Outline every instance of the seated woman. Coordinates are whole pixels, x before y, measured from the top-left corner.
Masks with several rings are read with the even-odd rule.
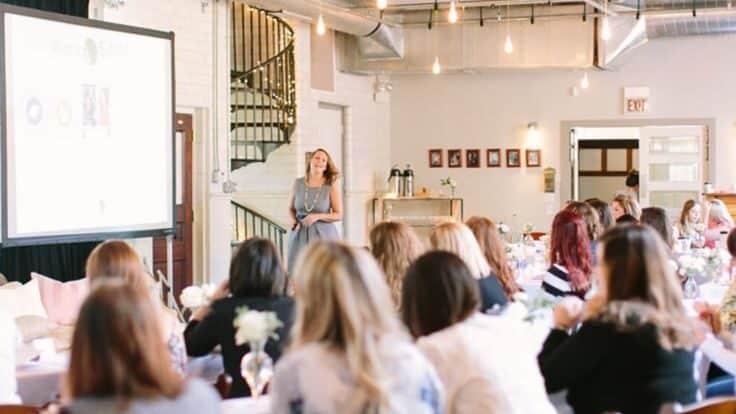
[[[268,239],[252,238],[242,243],[231,261],[228,280],[221,284],[214,296],[212,305],[197,309],[191,318],[184,332],[187,353],[191,356],[202,356],[211,352],[217,345],[221,346],[225,372],[233,379],[229,397],[250,396],[250,391],[241,374],[240,365],[242,357],[249,351],[248,344],[236,345],[233,321],[239,308],[246,307],[251,310],[275,312],[283,326],[277,330],[278,340],[268,339],[265,349],[275,362],[280,357],[293,319],[293,299],[283,296],[285,279],[284,271],[276,248]]]
[[[587,293],[591,286],[592,261],[587,230],[583,220],[579,215],[571,211],[563,210],[556,215],[553,221],[550,242],[550,257],[551,265],[543,277],[542,289],[547,293],[553,296],[561,296],[574,295],[582,298]]]
[[[694,325],[685,312],[680,283],[669,265],[665,248],[659,236],[650,228],[640,225],[616,226],[602,236],[599,257],[601,271],[598,294],[589,301],[584,312],[580,301],[576,307],[562,301],[554,310],[554,329],[549,333],[538,359],[549,393],[567,389],[567,400],[577,414],[612,412],[645,414],[658,413],[661,405],[668,402],[690,403],[695,401],[697,389],[693,373]],[[577,332],[569,333],[582,319],[582,324]]]
[[[655,230],[661,237],[668,249],[668,251],[671,251],[674,241],[672,227],[665,209],[658,207],[647,207],[642,210],[641,223],[649,226]]]
[[[502,308],[508,303],[509,298],[504,291],[498,277],[492,270],[484,256],[473,234],[467,226],[461,223],[448,222],[437,225],[433,230],[430,236],[430,242],[434,250],[448,251],[455,254],[462,259],[479,285],[481,297],[481,311],[486,312]]]
[[[123,240],[109,240],[98,245],[90,254],[87,260],[85,273],[92,286],[102,281],[110,279],[120,279],[129,284],[141,287],[150,291],[152,295],[157,293],[154,287],[154,281],[146,272],[141,259],[135,250]],[[178,326],[178,319],[164,304],[158,297],[156,300],[159,305],[157,314],[161,324],[162,333],[167,344],[171,361],[176,371],[183,374],[186,369],[187,362],[185,345]]]
[[[615,220],[612,215],[611,208],[609,204],[597,198],[584,200],[598,212],[599,224],[599,235],[603,233],[615,224]]]
[[[690,199],[684,203],[679,219],[676,224],[676,231],[672,238],[678,239],[681,238],[687,238],[691,240],[692,247],[702,247],[705,241],[704,236],[705,226],[701,220],[702,219],[701,214],[702,212],[701,205],[694,200]]]
[[[478,312],[480,304],[478,287],[463,261],[450,252],[434,251],[421,256],[409,269],[404,283],[402,316],[406,325],[417,340],[417,345],[434,365],[445,388],[447,398],[444,412],[448,414],[500,413],[509,414],[552,414],[556,412],[547,397],[542,377],[535,359],[537,348],[524,333],[528,328],[520,321],[506,317],[485,315]]]
[[[64,380],[62,399],[66,406],[62,411],[71,414],[124,413],[192,414],[220,412],[220,401],[213,387],[197,379],[184,380],[172,368],[159,324],[159,309],[145,289],[121,280],[110,280],[96,284],[81,308],[73,335],[69,368]]]
[[[291,335],[291,345],[286,353],[277,364],[270,389],[271,414],[313,413],[333,414],[389,413],[442,414],[444,404],[442,387],[432,366],[406,336],[395,313],[388,289],[378,266],[369,253],[337,242],[317,241],[308,246],[296,261],[294,277],[296,300],[296,316]]]
[[[616,195],[611,203],[611,209],[613,218],[618,222],[619,218],[624,215],[628,214],[638,221],[640,220],[641,210],[639,205],[637,201],[629,196],[624,194]]]
[[[16,404],[20,403],[20,399],[17,394],[16,365],[15,357],[16,353],[16,347],[19,342],[17,327],[12,317],[0,309],[0,332],[3,332],[0,336],[0,405],[5,404]]]
[[[721,200],[715,199],[707,204],[708,208],[706,212],[706,218],[707,228],[705,232],[705,247],[710,248],[715,248],[721,239],[723,237],[734,228],[734,223],[726,206]]]
[[[407,224],[400,222],[382,222],[373,227],[370,233],[370,250],[384,273],[391,292],[392,299],[397,309],[400,308],[401,291],[402,281],[407,269],[415,259],[421,255],[423,248],[422,244],[413,230]]]
[[[575,201],[568,204],[564,209],[570,211],[577,213],[583,219],[585,223],[590,245],[592,262],[594,265],[596,258],[597,238],[602,233],[600,229],[600,223],[598,213],[591,205],[586,202],[581,202]]]
[[[475,237],[483,254],[491,268],[491,270],[497,277],[503,288],[505,295],[509,300],[513,300],[513,295],[521,290],[515,279],[512,269],[508,263],[504,243],[499,236],[498,230],[493,222],[489,218],[475,216],[467,220],[466,224],[470,229]]]

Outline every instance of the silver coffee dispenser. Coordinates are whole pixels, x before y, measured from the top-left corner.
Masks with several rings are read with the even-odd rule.
[[[402,176],[403,186],[403,190],[402,197],[414,197],[414,172],[410,164],[406,164],[406,168],[403,172]]]
[[[388,192],[394,194],[398,197],[402,196],[403,188],[403,181],[402,172],[397,164],[392,166],[388,180]]]

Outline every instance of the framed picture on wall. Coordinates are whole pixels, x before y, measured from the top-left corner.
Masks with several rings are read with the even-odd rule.
[[[517,168],[521,166],[520,153],[521,153],[520,149],[506,149],[506,166],[510,168]]]
[[[487,167],[501,167],[501,150],[499,149],[487,149]]]
[[[462,167],[462,150],[458,149],[447,150],[448,156],[448,168],[458,168]]]
[[[480,150],[476,149],[469,149],[471,150],[466,150],[466,167],[469,168],[478,168],[480,165]]]
[[[525,152],[526,158],[526,167],[541,167],[541,150],[536,149],[534,150],[527,149]]]
[[[441,149],[430,149],[428,153],[429,159],[429,168],[439,168],[443,167],[443,155]]]

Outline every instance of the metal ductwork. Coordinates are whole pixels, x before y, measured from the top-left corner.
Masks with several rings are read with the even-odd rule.
[[[686,36],[713,35],[736,33],[736,9],[731,10],[731,0],[641,0],[640,7],[642,13],[638,21],[635,16],[637,8],[637,0],[624,0],[613,3],[615,7],[628,13],[609,18],[609,23],[612,27],[613,37],[606,42],[598,36],[599,51],[597,65],[604,69],[615,69],[623,64],[623,56],[653,39]]]
[[[356,36],[362,57],[369,59],[403,58],[404,54],[403,32],[401,28],[391,27],[383,22],[356,15],[347,10],[325,4],[321,6],[316,2],[310,2],[290,0],[249,0],[248,4],[268,10],[280,10],[287,17],[306,18],[316,22],[320,13],[328,27],[337,31]]]

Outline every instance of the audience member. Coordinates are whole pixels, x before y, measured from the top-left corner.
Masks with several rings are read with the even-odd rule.
[[[492,270],[488,262],[485,258],[473,234],[467,226],[461,223],[447,222],[438,225],[434,228],[430,236],[430,242],[434,250],[442,250],[454,253],[463,260],[473,276],[478,281],[481,297],[481,311],[485,312],[502,308],[508,303],[508,298],[497,276]]]
[[[618,221],[620,217],[626,214],[633,216],[637,221],[640,219],[641,211],[640,207],[637,201],[633,198],[627,195],[619,194],[613,200],[611,204],[611,209],[613,218]]]
[[[715,248],[718,243],[724,235],[728,233],[734,227],[734,223],[726,206],[721,200],[713,199],[707,205],[706,218],[707,228],[705,232],[705,247],[711,248]]]
[[[625,214],[616,219],[616,225],[637,224],[639,224],[639,220],[635,217],[629,214]]]
[[[443,412],[444,398],[442,386],[432,366],[406,336],[395,313],[387,286],[378,266],[369,253],[337,242],[319,241],[309,245],[296,261],[294,277],[296,300],[296,315],[291,337],[292,345],[277,364],[270,390],[272,414],[310,413],[345,414],[400,412],[416,414]]]
[[[153,288],[154,281],[146,272],[141,259],[134,249],[128,244],[121,240],[109,240],[98,245],[90,254],[87,260],[85,273],[92,286],[108,279],[121,279],[128,284],[150,290],[153,296],[156,292]],[[177,328],[178,318],[166,308],[160,298],[154,298],[159,305],[157,308],[163,334],[168,346],[172,364],[177,371],[183,374],[186,368],[186,349],[182,336]]]
[[[670,250],[672,249],[674,240],[673,239],[672,225],[670,223],[666,210],[659,207],[647,207],[642,210],[641,219],[641,223],[652,227],[660,236]]]
[[[676,224],[676,234],[672,236],[677,239],[682,238],[690,238],[692,247],[703,247],[705,226],[701,220],[701,205],[694,200],[690,199],[684,203],[679,219]]]
[[[233,321],[239,308],[246,307],[250,310],[274,312],[284,326],[277,330],[278,339],[269,339],[265,346],[265,351],[274,361],[278,361],[287,340],[287,334],[292,324],[293,318],[294,304],[292,299],[283,295],[285,280],[284,270],[276,247],[268,240],[260,238],[252,238],[242,243],[231,260],[228,280],[221,284],[214,296],[212,304],[198,309],[191,318],[184,332],[185,341],[188,354],[192,356],[203,356],[210,353],[219,345],[221,349],[225,372],[233,379],[229,397],[250,396],[250,391],[246,382],[241,375],[240,363],[242,358],[249,350],[248,344],[236,345]]]
[[[586,203],[587,203],[597,210],[598,213],[600,226],[599,231],[599,235],[607,230],[615,224],[615,220],[612,215],[611,206],[607,203],[601,200],[596,198],[588,199],[587,198]]]
[[[421,242],[410,226],[402,222],[382,222],[373,227],[370,233],[370,241],[371,251],[385,275],[391,292],[392,299],[397,309],[400,308],[402,281],[407,269],[415,259],[422,254],[423,247]]]
[[[650,228],[639,225],[616,226],[602,236],[599,262],[601,266],[600,288],[596,296],[589,301],[585,310],[579,300],[571,298],[557,305],[554,311],[555,328],[549,334],[538,357],[548,392],[556,392],[567,388],[567,400],[576,413],[620,412],[625,413],[659,413],[660,406],[667,402],[691,403],[695,401],[697,388],[694,380],[693,365],[694,328],[684,309],[681,286],[668,263],[666,251],[660,237]],[[574,334],[569,333],[582,319],[582,325]]]
[[[498,278],[508,299],[513,301],[513,295],[521,290],[515,279],[513,271],[507,260],[507,255],[505,249],[505,244],[501,239],[496,225],[489,218],[474,216],[467,220],[466,224],[470,229],[475,237],[483,254],[491,268],[491,270]]]
[[[15,370],[16,366],[15,361],[16,347],[19,341],[18,331],[15,323],[11,316],[0,310],[0,332],[3,332],[0,336],[0,405],[5,404],[16,404],[20,403],[20,399],[17,394],[17,389],[16,374]]]
[[[219,397],[211,386],[197,379],[184,380],[173,369],[169,362],[168,351],[159,326],[159,311],[146,290],[122,280],[111,280],[98,282],[82,306],[73,335],[69,368],[64,380],[63,400],[67,406],[64,411],[72,414],[125,413],[193,414],[220,412]]]
[[[598,213],[591,205],[586,202],[573,201],[565,207],[565,210],[571,211],[579,215],[583,219],[585,223],[590,245],[592,263],[595,264],[596,257],[597,239],[601,233]]]
[[[544,291],[554,296],[576,295],[582,298],[591,286],[592,261],[588,235],[583,219],[573,211],[563,210],[556,214],[552,224],[550,254],[551,265],[543,277],[542,287]]]
[[[444,412],[450,414],[498,413],[542,414],[555,412],[546,395],[544,382],[535,359],[537,348],[524,333],[527,328],[521,321],[506,317],[485,315],[478,312],[480,304],[478,285],[461,259],[449,252],[434,251],[421,256],[409,269],[404,283],[402,315],[405,323],[417,341],[417,345],[434,365],[446,391],[446,406]]]

